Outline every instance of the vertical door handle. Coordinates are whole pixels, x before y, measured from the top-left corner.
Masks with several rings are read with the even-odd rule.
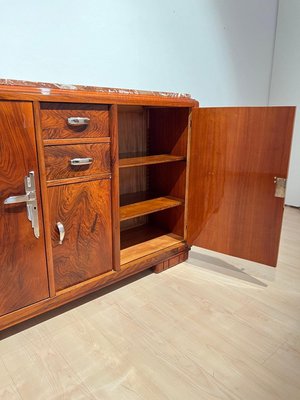
[[[61,222],[57,222],[56,226],[57,226],[59,233],[59,244],[61,245],[63,242],[65,235],[65,231],[64,226]]]
[[[34,171],[30,171],[28,176],[25,176],[24,180],[25,192],[23,195],[11,196],[4,200],[4,204],[6,205],[22,203],[26,203],[27,213],[28,219],[31,223],[34,232],[34,236],[38,239],[40,235],[39,230],[39,225],[38,212],[36,192],[35,185],[35,180]]]

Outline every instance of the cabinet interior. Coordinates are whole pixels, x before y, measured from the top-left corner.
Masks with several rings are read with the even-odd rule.
[[[119,106],[118,112],[119,145],[120,231],[121,255],[121,265],[151,253],[182,242],[185,238],[184,229],[186,177],[186,167],[188,132],[188,124],[189,108],[163,108],[132,106]]]

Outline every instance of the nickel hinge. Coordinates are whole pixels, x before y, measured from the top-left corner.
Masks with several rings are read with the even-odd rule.
[[[274,177],[274,182],[276,186],[275,187],[275,197],[284,198],[285,198],[286,189],[286,185],[287,179],[278,177]]]

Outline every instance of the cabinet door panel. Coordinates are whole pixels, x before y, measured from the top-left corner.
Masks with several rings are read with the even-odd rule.
[[[274,177],[286,178],[287,174],[295,107],[263,107],[239,108],[224,108],[194,109],[192,116],[192,133],[191,137],[188,212],[188,243],[212,250],[270,265],[275,267],[277,260],[284,203],[284,198],[275,197],[275,188]]]
[[[49,204],[51,216],[51,232],[56,290],[60,290],[112,270],[112,239],[111,216],[111,181],[106,179],[88,182],[71,184],[48,188]],[[65,231],[65,236],[62,244],[59,244],[59,232],[57,226],[58,221],[63,224]]]
[[[34,303],[49,296],[42,217],[40,196],[38,166],[37,161],[32,104],[28,102],[12,102],[0,101],[0,108],[0,316]],[[36,238],[27,215],[26,203],[4,204],[4,200],[10,196],[21,195],[25,194],[24,179],[30,171],[34,171],[35,175],[36,192],[38,205],[40,238]]]

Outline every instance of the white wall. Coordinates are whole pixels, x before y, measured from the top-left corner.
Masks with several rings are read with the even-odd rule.
[[[29,80],[170,91],[189,92],[205,106],[242,105],[268,105],[278,4],[277,0],[90,0],[0,0],[0,77]],[[279,9],[278,28],[270,100],[271,104],[300,104],[300,0],[281,0]],[[287,204],[300,205],[300,117],[298,112],[288,184]]]
[[[105,86],[186,92],[190,93],[204,105],[267,105],[271,69],[277,7],[277,0],[82,0],[0,0],[0,77],[66,83],[78,83]]]
[[[275,105],[296,105],[300,107],[300,0],[280,0],[279,4],[278,21],[275,46],[274,60],[271,89],[270,94],[270,104]],[[300,113],[298,109],[296,117],[290,164],[286,200],[287,204],[296,206],[300,206]]]

